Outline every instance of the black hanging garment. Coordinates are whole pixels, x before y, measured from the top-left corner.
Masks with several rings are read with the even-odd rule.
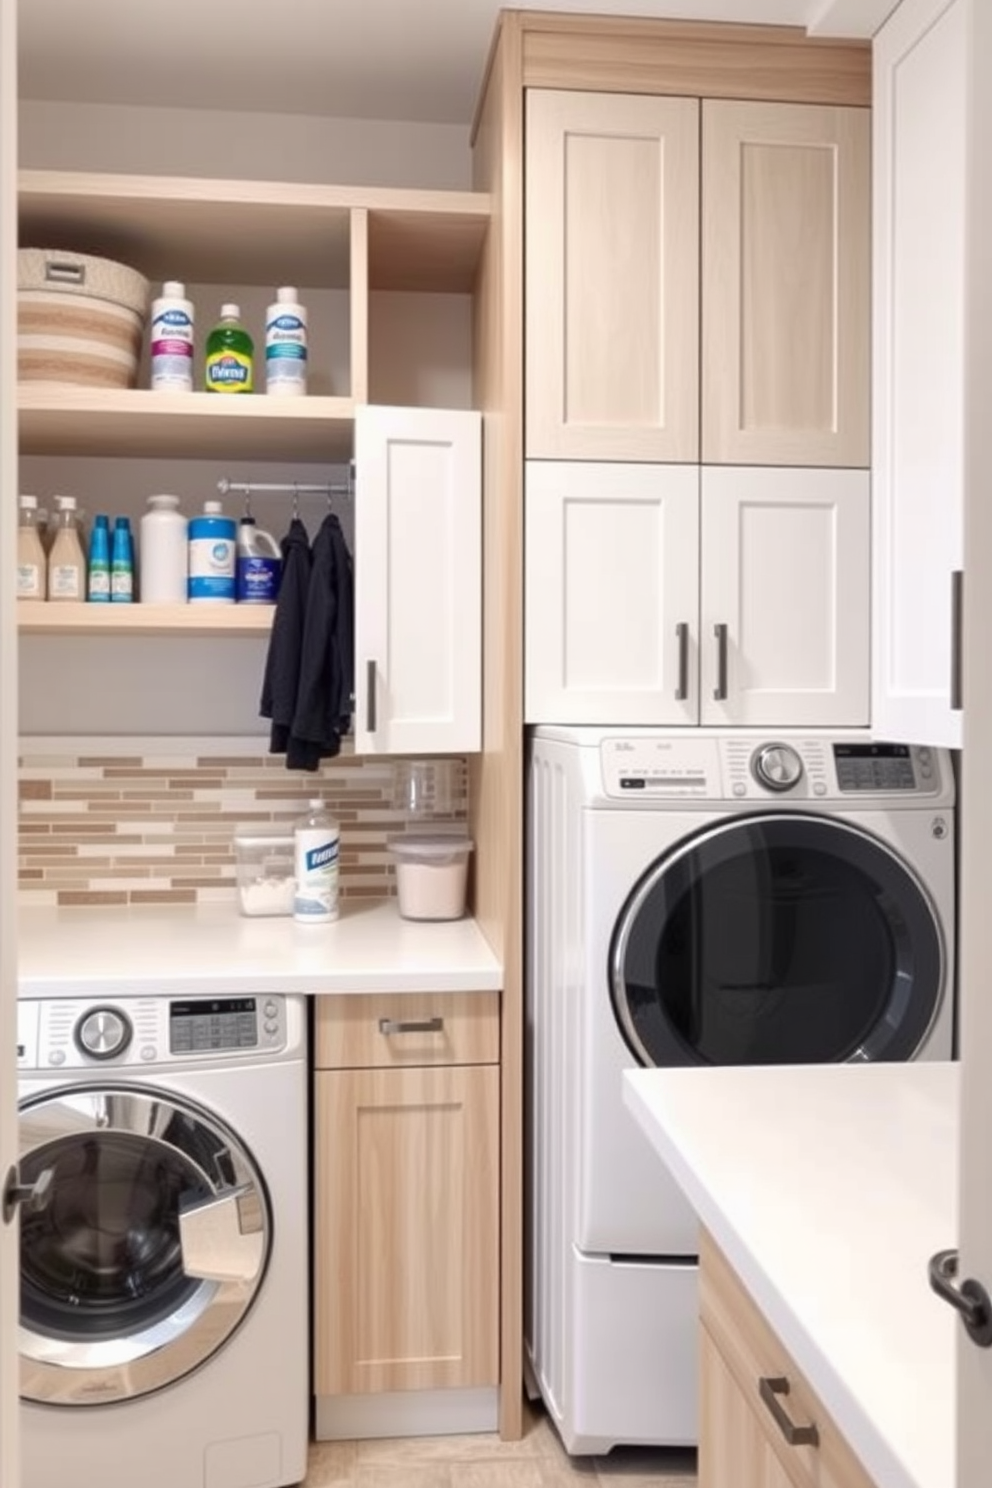
[[[260,705],[260,716],[272,720],[270,753],[286,753],[297,704],[312,563],[309,537],[304,522],[294,517],[280,544],[283,559],[282,576],[267,656]]]
[[[354,609],[352,560],[337,516],[332,513],[326,516],[314,541],[295,711],[287,747],[287,768],[315,771],[322,759],[338,755],[342,737],[350,728],[354,673]]]

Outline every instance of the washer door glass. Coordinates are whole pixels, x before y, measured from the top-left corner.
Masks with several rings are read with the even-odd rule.
[[[644,1065],[749,1065],[911,1059],[925,1039],[942,1000],[945,962],[939,925],[930,900],[910,869],[880,839],[838,820],[785,812],[735,819],[695,835],[653,866],[631,894],[618,922],[611,947],[611,989],[617,1020],[632,1053]]]
[[[104,1085],[55,1091],[21,1105],[21,1181],[30,1185],[47,1169],[53,1174],[43,1208],[21,1213],[21,1397],[66,1405],[92,1405],[147,1394],[189,1373],[226,1342],[248,1311],[264,1274],[271,1238],[269,1208],[262,1181],[244,1147],[219,1121],[193,1106],[160,1092]]]

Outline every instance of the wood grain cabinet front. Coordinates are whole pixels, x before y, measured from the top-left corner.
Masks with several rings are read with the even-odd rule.
[[[869,460],[870,117],[867,108],[530,89],[527,93],[525,235],[526,310],[526,458],[867,467]]]
[[[349,1058],[367,1067],[319,1069],[315,1075],[314,1121],[315,1293],[314,1387],[318,1397],[495,1386],[498,1382],[499,1067],[497,994],[329,998],[317,1007],[317,1061]],[[473,1019],[468,1003],[479,1000],[479,1016]],[[443,1006],[452,1003],[450,1024]]]
[[[699,1488],[828,1488],[876,1488],[873,1482],[761,1314],[711,1237],[703,1234],[700,1255],[701,1299],[701,1421],[699,1449]]]

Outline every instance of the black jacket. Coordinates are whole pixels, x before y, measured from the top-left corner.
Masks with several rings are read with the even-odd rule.
[[[280,544],[283,562],[281,581],[267,656],[260,705],[260,715],[272,720],[270,753],[286,753],[296,709],[312,563],[309,538],[305,525],[295,517]]]
[[[316,770],[321,759],[339,754],[342,736],[350,728],[354,673],[354,610],[352,562],[337,515],[326,516],[314,541],[295,710],[287,750],[287,768]]]

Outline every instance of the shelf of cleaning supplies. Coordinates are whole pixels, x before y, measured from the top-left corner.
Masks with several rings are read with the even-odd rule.
[[[202,392],[163,393],[146,390],[102,389],[21,383],[18,390],[20,448],[22,454],[204,458],[336,463],[352,457],[354,404],[350,398],[318,396],[280,399],[262,394],[227,396]]]
[[[53,602],[43,603],[23,601],[17,607],[18,630],[22,634],[95,635],[132,635],[267,636],[271,630],[274,606],[225,604],[156,605]]]

